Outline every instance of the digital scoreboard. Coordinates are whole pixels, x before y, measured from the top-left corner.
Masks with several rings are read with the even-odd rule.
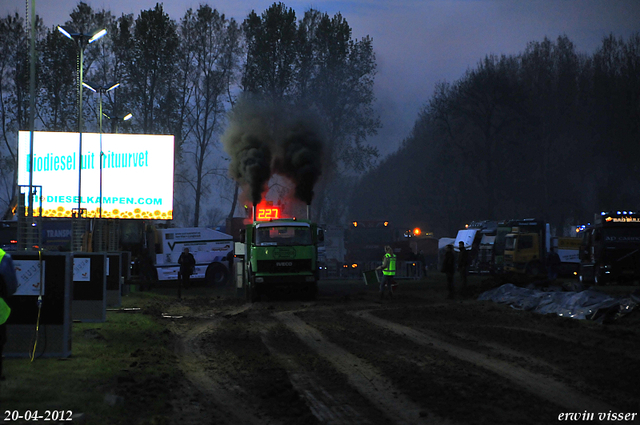
[[[276,206],[272,206],[260,204],[256,208],[256,221],[266,221],[278,219],[283,218],[281,212],[280,208]]]

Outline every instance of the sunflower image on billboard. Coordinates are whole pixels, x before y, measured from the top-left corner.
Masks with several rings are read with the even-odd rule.
[[[80,178],[81,208],[85,209],[88,217],[143,219],[172,219],[173,199],[174,137],[167,135],[110,134],[102,134],[102,143],[98,133],[82,133],[82,158],[80,154],[79,133],[51,132],[34,132],[33,156],[30,151],[30,133],[22,130],[19,134],[18,157],[18,185],[28,186],[32,157],[33,161],[32,186],[41,186],[41,191],[33,200],[34,214],[46,217],[71,217],[74,210],[78,208],[78,183]],[[41,201],[42,211],[38,209]],[[99,151],[102,144],[102,156]]]

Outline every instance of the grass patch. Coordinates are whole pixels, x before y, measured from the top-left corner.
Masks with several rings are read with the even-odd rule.
[[[85,413],[88,424],[133,424],[158,423],[157,417],[161,417],[170,412],[170,393],[166,388],[181,377],[173,350],[173,337],[156,315],[144,314],[145,308],[166,302],[166,297],[146,294],[133,294],[123,297],[123,307],[141,307],[140,312],[108,311],[106,323],[74,323],[72,327],[72,355],[66,359],[39,358],[32,362],[28,359],[4,359],[4,367],[7,380],[0,384],[3,410],[17,410],[21,412],[28,410],[70,410],[76,413]]]

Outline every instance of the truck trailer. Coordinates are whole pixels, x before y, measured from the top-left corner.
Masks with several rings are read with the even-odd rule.
[[[228,280],[233,259],[233,236],[212,229],[195,227],[193,228],[178,228],[156,229],[157,237],[160,242],[156,246],[155,268],[157,272],[158,281],[177,280],[180,270],[178,260],[184,248],[188,248],[196,261],[194,272],[191,276],[192,279],[203,279],[210,284],[223,284]]]

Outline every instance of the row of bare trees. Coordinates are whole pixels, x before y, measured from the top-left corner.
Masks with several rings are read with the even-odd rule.
[[[366,137],[376,133],[379,122],[372,109],[375,60],[371,39],[353,40],[349,25],[340,14],[333,16],[311,9],[300,19],[282,3],[275,3],[260,15],[253,11],[240,23],[203,3],[197,10],[188,9],[179,21],[171,19],[160,4],[137,15],[125,14],[118,17],[105,10],[97,11],[81,1],[64,24],[86,34],[105,27],[109,34],[84,50],[84,80],[100,86],[119,81],[121,86],[103,95],[103,111],[115,119],[131,111],[135,118],[125,123],[114,119],[103,124],[103,131],[151,134],[174,134],[176,143],[176,155],[174,215],[182,225],[217,225],[225,215],[234,215],[239,187],[227,177],[228,159],[219,142],[227,121],[227,115],[239,96],[247,92],[269,101],[282,103],[293,109],[312,108],[327,129],[329,164],[317,197],[318,213],[331,222],[343,213],[344,203],[332,202],[336,190],[342,190],[340,175],[355,168],[361,171],[370,166],[378,152],[364,145]],[[18,130],[28,130],[29,101],[28,44],[29,36],[25,19],[15,14],[0,20],[0,157],[1,165],[0,210],[4,210],[15,195],[16,138]],[[36,131],[77,131],[78,109],[77,101],[78,69],[76,46],[54,28],[47,28],[38,20],[36,34],[37,55]],[[97,99],[93,96],[84,96],[84,131],[98,131]]]
[[[640,36],[636,33],[626,41],[609,35],[592,55],[577,53],[573,44],[566,36],[529,43],[521,54],[508,56],[487,56],[456,82],[441,82],[422,110],[412,132],[398,151],[361,179],[349,209],[353,219],[375,218],[389,220],[403,226],[422,225],[441,236],[452,235],[466,223],[476,220],[496,220],[537,216],[550,221],[560,234],[564,226],[589,222],[596,211],[640,208]]]

